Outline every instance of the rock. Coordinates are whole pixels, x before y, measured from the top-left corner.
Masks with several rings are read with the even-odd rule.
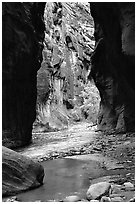
[[[126,197],[124,195],[120,194],[112,194],[108,196],[111,198],[118,197]]]
[[[99,200],[90,200],[90,202],[99,202]]]
[[[121,193],[121,185],[115,185],[115,184],[111,186],[112,192],[110,193],[114,194],[118,194]]]
[[[86,195],[87,195],[87,199],[90,200],[97,199],[104,195],[107,195],[109,192],[110,187],[111,189],[111,184],[107,182],[99,182],[101,183],[92,184],[89,188]]]
[[[81,201],[80,197],[76,195],[71,195],[73,196],[69,196],[64,199],[63,202],[76,202]]]
[[[20,202],[16,200],[18,199],[16,198],[18,197],[14,196],[12,197],[11,197],[5,200],[4,202]]]
[[[101,202],[111,202],[111,199],[108,197],[104,196],[101,198]]]
[[[135,197],[134,197],[130,199],[129,202],[135,202]]]
[[[133,184],[130,182],[125,182],[122,187],[121,189],[123,190],[130,191],[134,191],[135,189],[134,184]]]
[[[111,198],[111,202],[122,202],[124,200],[120,197],[113,197],[115,198]]]
[[[16,152],[5,147],[2,147],[2,195],[4,196],[13,195],[16,193],[17,193],[30,189],[35,188],[43,184],[44,172],[44,170],[42,166],[37,162],[35,162],[28,157],[23,156],[20,154]]]
[[[134,188],[134,185],[130,182],[126,182],[122,185],[126,188]]]
[[[78,202],[88,202],[88,200],[84,199],[80,199],[82,200]]]
[[[129,141],[125,141],[123,145],[130,145],[132,143]]]

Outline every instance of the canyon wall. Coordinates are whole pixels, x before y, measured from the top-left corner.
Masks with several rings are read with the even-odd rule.
[[[42,54],[44,35],[44,28],[43,18],[45,3],[38,3],[4,2],[2,5],[2,117],[3,139],[3,145],[9,146],[19,146],[27,144],[31,141],[32,131],[32,125],[35,119],[37,90],[36,91],[37,75],[37,70],[40,68],[42,59]]]
[[[94,49],[95,40],[93,35],[94,31],[94,24],[92,16],[90,14],[90,8],[88,3],[76,2],[47,2],[44,15],[45,23],[45,36],[43,54],[43,61],[41,67],[38,72],[37,79],[37,88],[38,92],[37,103],[37,116],[34,125],[34,131],[48,131],[66,128],[73,122],[85,120],[85,119],[92,123],[96,123],[99,106],[99,101],[100,99],[98,91],[93,82],[87,80],[91,65],[90,61],[90,57]]]
[[[45,16],[46,27],[44,21],[44,15],[45,3],[24,3],[6,2],[2,4],[2,102],[2,112],[3,144],[9,147],[20,146],[31,143],[32,133],[32,125],[36,117],[36,97],[39,102],[39,106],[37,106],[38,115],[43,114],[44,119],[41,119],[45,126],[48,120],[44,121],[50,110],[47,106],[47,102],[54,102],[52,107],[57,104],[54,117],[58,117],[58,107],[63,107],[60,115],[62,120],[68,116],[65,109],[74,110],[73,116],[78,121],[77,114],[75,114],[75,110],[82,110],[86,118],[88,112],[91,107],[90,103],[98,102],[98,99],[92,100],[88,93],[92,92],[92,87],[89,88],[86,78],[90,70],[89,79],[94,81],[99,91],[101,98],[100,108],[98,120],[98,128],[103,130],[110,129],[114,129],[130,131],[134,131],[135,93],[135,51],[134,47],[135,41],[134,37],[135,33],[135,3],[90,3],[91,15],[91,20],[87,4],[73,3],[54,3],[46,9],[52,10],[53,16]],[[94,18],[95,30],[94,34],[96,43],[95,50],[93,44],[94,38],[91,29],[93,25]],[[74,109],[74,103],[79,108]],[[37,96],[37,91],[36,84],[38,87],[38,99]],[[44,60],[41,66],[42,57]],[[38,81],[37,80],[37,73],[38,69]],[[93,93],[96,99],[97,95]],[[89,95],[83,97],[83,94]],[[86,101],[82,102],[83,98]]]
[[[99,115],[98,120],[98,128],[103,130],[110,129],[114,129],[128,131],[134,131],[135,126],[134,121],[135,123],[135,3],[131,2],[123,3],[118,2],[112,3],[106,3],[90,3],[91,14],[94,20],[95,26],[95,31],[94,33],[96,42],[96,46],[91,58],[92,65],[90,74],[89,78],[93,78],[98,89],[100,93],[101,99]]]

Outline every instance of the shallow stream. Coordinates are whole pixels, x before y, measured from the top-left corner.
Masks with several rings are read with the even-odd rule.
[[[119,173],[116,171],[118,170],[106,170],[108,169],[102,167],[101,164],[101,160],[97,161],[99,157],[99,155],[91,156],[93,155],[83,155],[75,157],[71,159],[72,158],[59,159],[43,162],[42,163],[45,169],[45,173],[46,173],[43,186],[40,187],[36,189],[23,193],[17,195],[18,200],[26,202],[43,201],[41,202],[48,201],[60,201],[64,199],[66,197],[72,195],[78,195],[82,198],[85,198],[86,192],[90,184],[90,183],[94,183],[95,180],[100,177],[100,180],[106,176]],[[108,165],[111,166],[111,162],[108,162]]]
[[[109,157],[104,157],[100,152],[99,148],[97,153],[91,151],[87,152],[83,155],[81,155],[80,148],[83,147],[87,149],[88,148],[83,146],[93,143],[98,134],[95,130],[93,126],[93,128],[87,123],[79,124],[75,125],[67,130],[54,133],[34,134],[34,140],[32,144],[28,147],[18,150],[22,154],[28,156],[33,159],[39,160],[45,169],[45,173],[44,184],[40,187],[36,189],[22,193],[18,194],[17,197],[18,200],[24,202],[30,202],[39,201],[43,202],[50,201],[60,201],[71,195],[77,195],[81,198],[84,199],[90,184],[99,182],[104,181],[109,181],[114,179],[118,176],[125,178],[126,173],[131,173],[130,170],[125,169],[118,161]],[[59,155],[63,152],[67,155],[63,158],[55,157],[53,158],[53,154]],[[51,155],[47,158],[50,158],[54,160],[42,161],[47,155]],[[73,154],[71,153],[73,149]]]

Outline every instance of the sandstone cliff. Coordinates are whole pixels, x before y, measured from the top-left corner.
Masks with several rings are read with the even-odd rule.
[[[41,129],[42,131],[51,130],[51,128],[49,127],[61,129],[67,127],[73,121],[80,121],[87,118],[92,123],[96,123],[100,99],[99,94],[93,82],[91,83],[86,80],[89,73],[91,64],[90,63],[90,56],[93,51],[95,42],[93,34],[94,30],[94,23],[90,11],[88,3],[59,3],[53,3],[49,2],[46,4],[44,17],[45,21],[45,35],[42,66],[38,72],[37,81],[38,96],[37,101],[37,118],[34,126],[41,126],[41,128],[36,127],[37,131]]]

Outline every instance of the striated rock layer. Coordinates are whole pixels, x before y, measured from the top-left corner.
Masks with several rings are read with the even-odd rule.
[[[51,129],[62,129],[66,128],[73,122],[85,120],[92,123],[96,123],[99,106],[99,95],[96,86],[86,78],[90,71],[90,58],[92,51],[93,53],[95,43],[93,34],[94,32],[94,23],[90,11],[89,3],[81,2],[47,2],[46,4],[44,16],[45,22],[45,36],[43,54],[43,61],[41,67],[38,72],[37,79],[37,116],[34,125],[34,131],[51,131]]]
[[[23,156],[20,154],[16,152],[5,147],[3,147],[2,150],[2,195],[5,196],[12,195],[20,192],[26,190],[34,188],[39,186],[42,185],[44,176],[44,170],[42,166],[37,162],[32,161],[30,158]]]
[[[135,110],[135,47],[135,3],[131,2],[123,3],[118,2],[112,3],[106,3],[90,3],[91,14],[94,19],[95,27],[95,33],[96,47],[91,59],[92,65],[90,76],[94,78],[95,83],[100,93],[101,99],[99,116],[98,121],[98,127],[103,130],[115,128],[121,130],[134,131],[135,124],[134,126],[135,116],[134,117]]]
[[[2,73],[2,81],[3,90],[2,94],[3,114],[2,113],[3,119],[2,125],[3,127],[3,144],[10,147],[17,146],[21,146],[27,144],[31,141],[32,131],[32,125],[35,119],[36,100],[37,94],[36,86],[37,80],[37,70],[40,68],[42,59],[42,54],[44,34],[44,27],[43,18],[45,3],[35,3],[7,2],[9,3],[4,2],[2,5],[2,46],[3,51],[2,58],[2,64],[3,68]]]

